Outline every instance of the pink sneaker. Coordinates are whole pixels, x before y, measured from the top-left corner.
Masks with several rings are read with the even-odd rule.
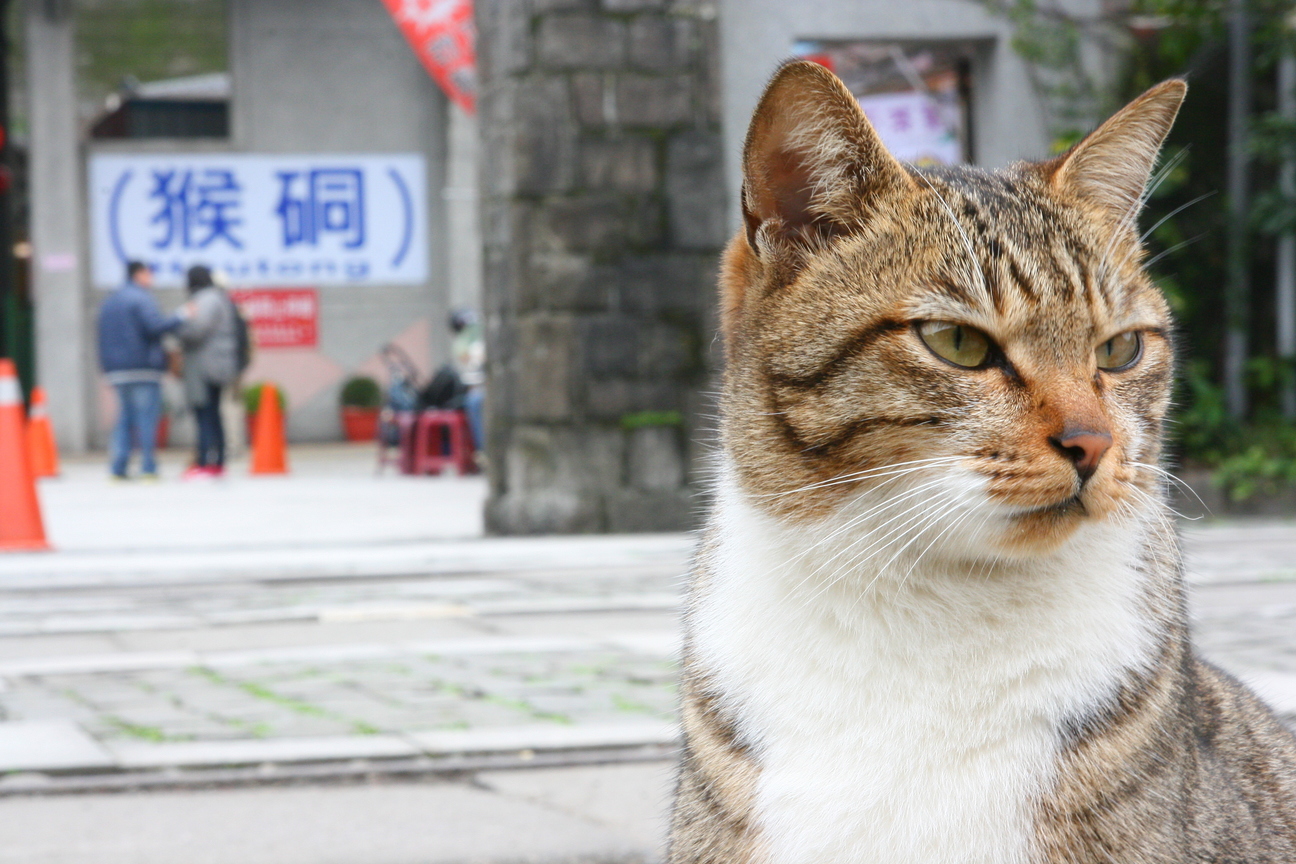
[[[212,470],[205,466],[197,466],[196,465],[188,468],[181,476],[181,481],[188,482],[211,479],[213,475],[209,472]]]
[[[208,476],[215,479],[223,478],[225,471],[223,466],[207,466],[204,470],[206,471]]]

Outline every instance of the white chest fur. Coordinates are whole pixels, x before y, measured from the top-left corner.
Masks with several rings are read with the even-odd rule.
[[[1006,574],[959,574],[928,561],[900,574],[870,571],[867,562],[825,590],[823,554],[817,546],[827,531],[789,530],[753,507],[732,481],[721,480],[714,523],[718,530],[709,586],[695,601],[693,624],[697,656],[761,764],[756,820],[769,864],[946,864],[1024,864],[1031,859],[1032,805],[1054,777],[1060,723],[1110,695],[1124,675],[1150,656],[1151,637],[1138,609],[1139,582],[1131,566],[1135,542],[1124,532],[1098,526],[1083,530],[1056,556]],[[880,567],[891,556],[872,556]]]

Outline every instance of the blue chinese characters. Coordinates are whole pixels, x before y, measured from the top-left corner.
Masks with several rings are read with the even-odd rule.
[[[421,283],[427,279],[427,226],[423,159],[418,155],[290,156],[241,154],[131,155],[95,154],[91,160],[92,253],[95,282],[105,287],[118,283],[124,261],[137,258],[153,264],[162,281],[177,285],[190,265],[201,262],[225,270],[236,283],[268,285],[397,284]]]
[[[281,197],[276,212],[281,219],[284,245],[288,247],[300,244],[318,245],[321,234],[336,233],[342,237],[346,248],[360,248],[365,242],[363,172],[353,168],[326,168],[307,171],[279,171],[277,176],[281,183]]]
[[[166,249],[174,245],[186,249],[204,249],[220,238],[237,250],[244,246],[230,231],[242,222],[237,216],[240,187],[231,170],[206,169],[202,171],[156,170],[152,171],[153,187],[149,197],[160,202],[159,208],[150,222],[165,229],[153,242],[154,249]]]

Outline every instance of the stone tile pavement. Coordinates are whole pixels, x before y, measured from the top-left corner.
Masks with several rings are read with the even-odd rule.
[[[0,695],[4,719],[73,721],[123,763],[167,765],[167,756],[187,763],[212,762],[230,764],[265,761],[264,749],[227,746],[235,742],[355,736],[354,751],[343,756],[413,756],[422,748],[386,746],[387,740],[418,741],[419,734],[522,727],[542,738],[544,725],[562,731],[587,726],[633,725],[649,742],[666,741],[675,703],[675,669],[669,646],[657,654],[611,640],[481,639],[469,648],[460,642],[357,646],[308,650],[157,655],[131,659],[135,668],[93,668],[93,663],[12,662],[0,668],[9,688]],[[428,739],[433,750],[472,745],[472,736],[441,736]],[[183,742],[221,743],[223,747],[183,748],[155,746]],[[306,747],[297,758],[314,758],[315,751]]]
[[[197,581],[143,586],[114,583],[44,590],[0,583],[0,713],[0,760],[13,770],[141,769],[350,759],[670,743],[674,700],[675,613],[690,540],[681,538],[624,538],[612,561],[599,568],[599,557],[612,549],[605,538],[554,540],[548,552],[552,560],[583,556],[589,569],[543,569],[378,578]],[[1208,656],[1270,689],[1284,710],[1296,711],[1296,583],[1285,568],[1296,542],[1289,525],[1269,523],[1192,527],[1188,544],[1194,569],[1194,607],[1200,641]],[[20,724],[50,723],[45,746],[62,735],[85,763],[57,753],[42,765],[25,744],[4,745]],[[1239,549],[1253,578],[1241,583],[1224,550]],[[658,563],[626,565],[639,543]],[[477,541],[492,567],[491,541]],[[8,780],[21,789],[30,778]]]

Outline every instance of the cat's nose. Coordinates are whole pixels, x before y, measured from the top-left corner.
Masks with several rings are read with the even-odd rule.
[[[1082,480],[1087,480],[1095,471],[1101,459],[1113,443],[1110,432],[1085,429],[1066,429],[1061,434],[1050,439],[1054,446],[1072,461]]]

